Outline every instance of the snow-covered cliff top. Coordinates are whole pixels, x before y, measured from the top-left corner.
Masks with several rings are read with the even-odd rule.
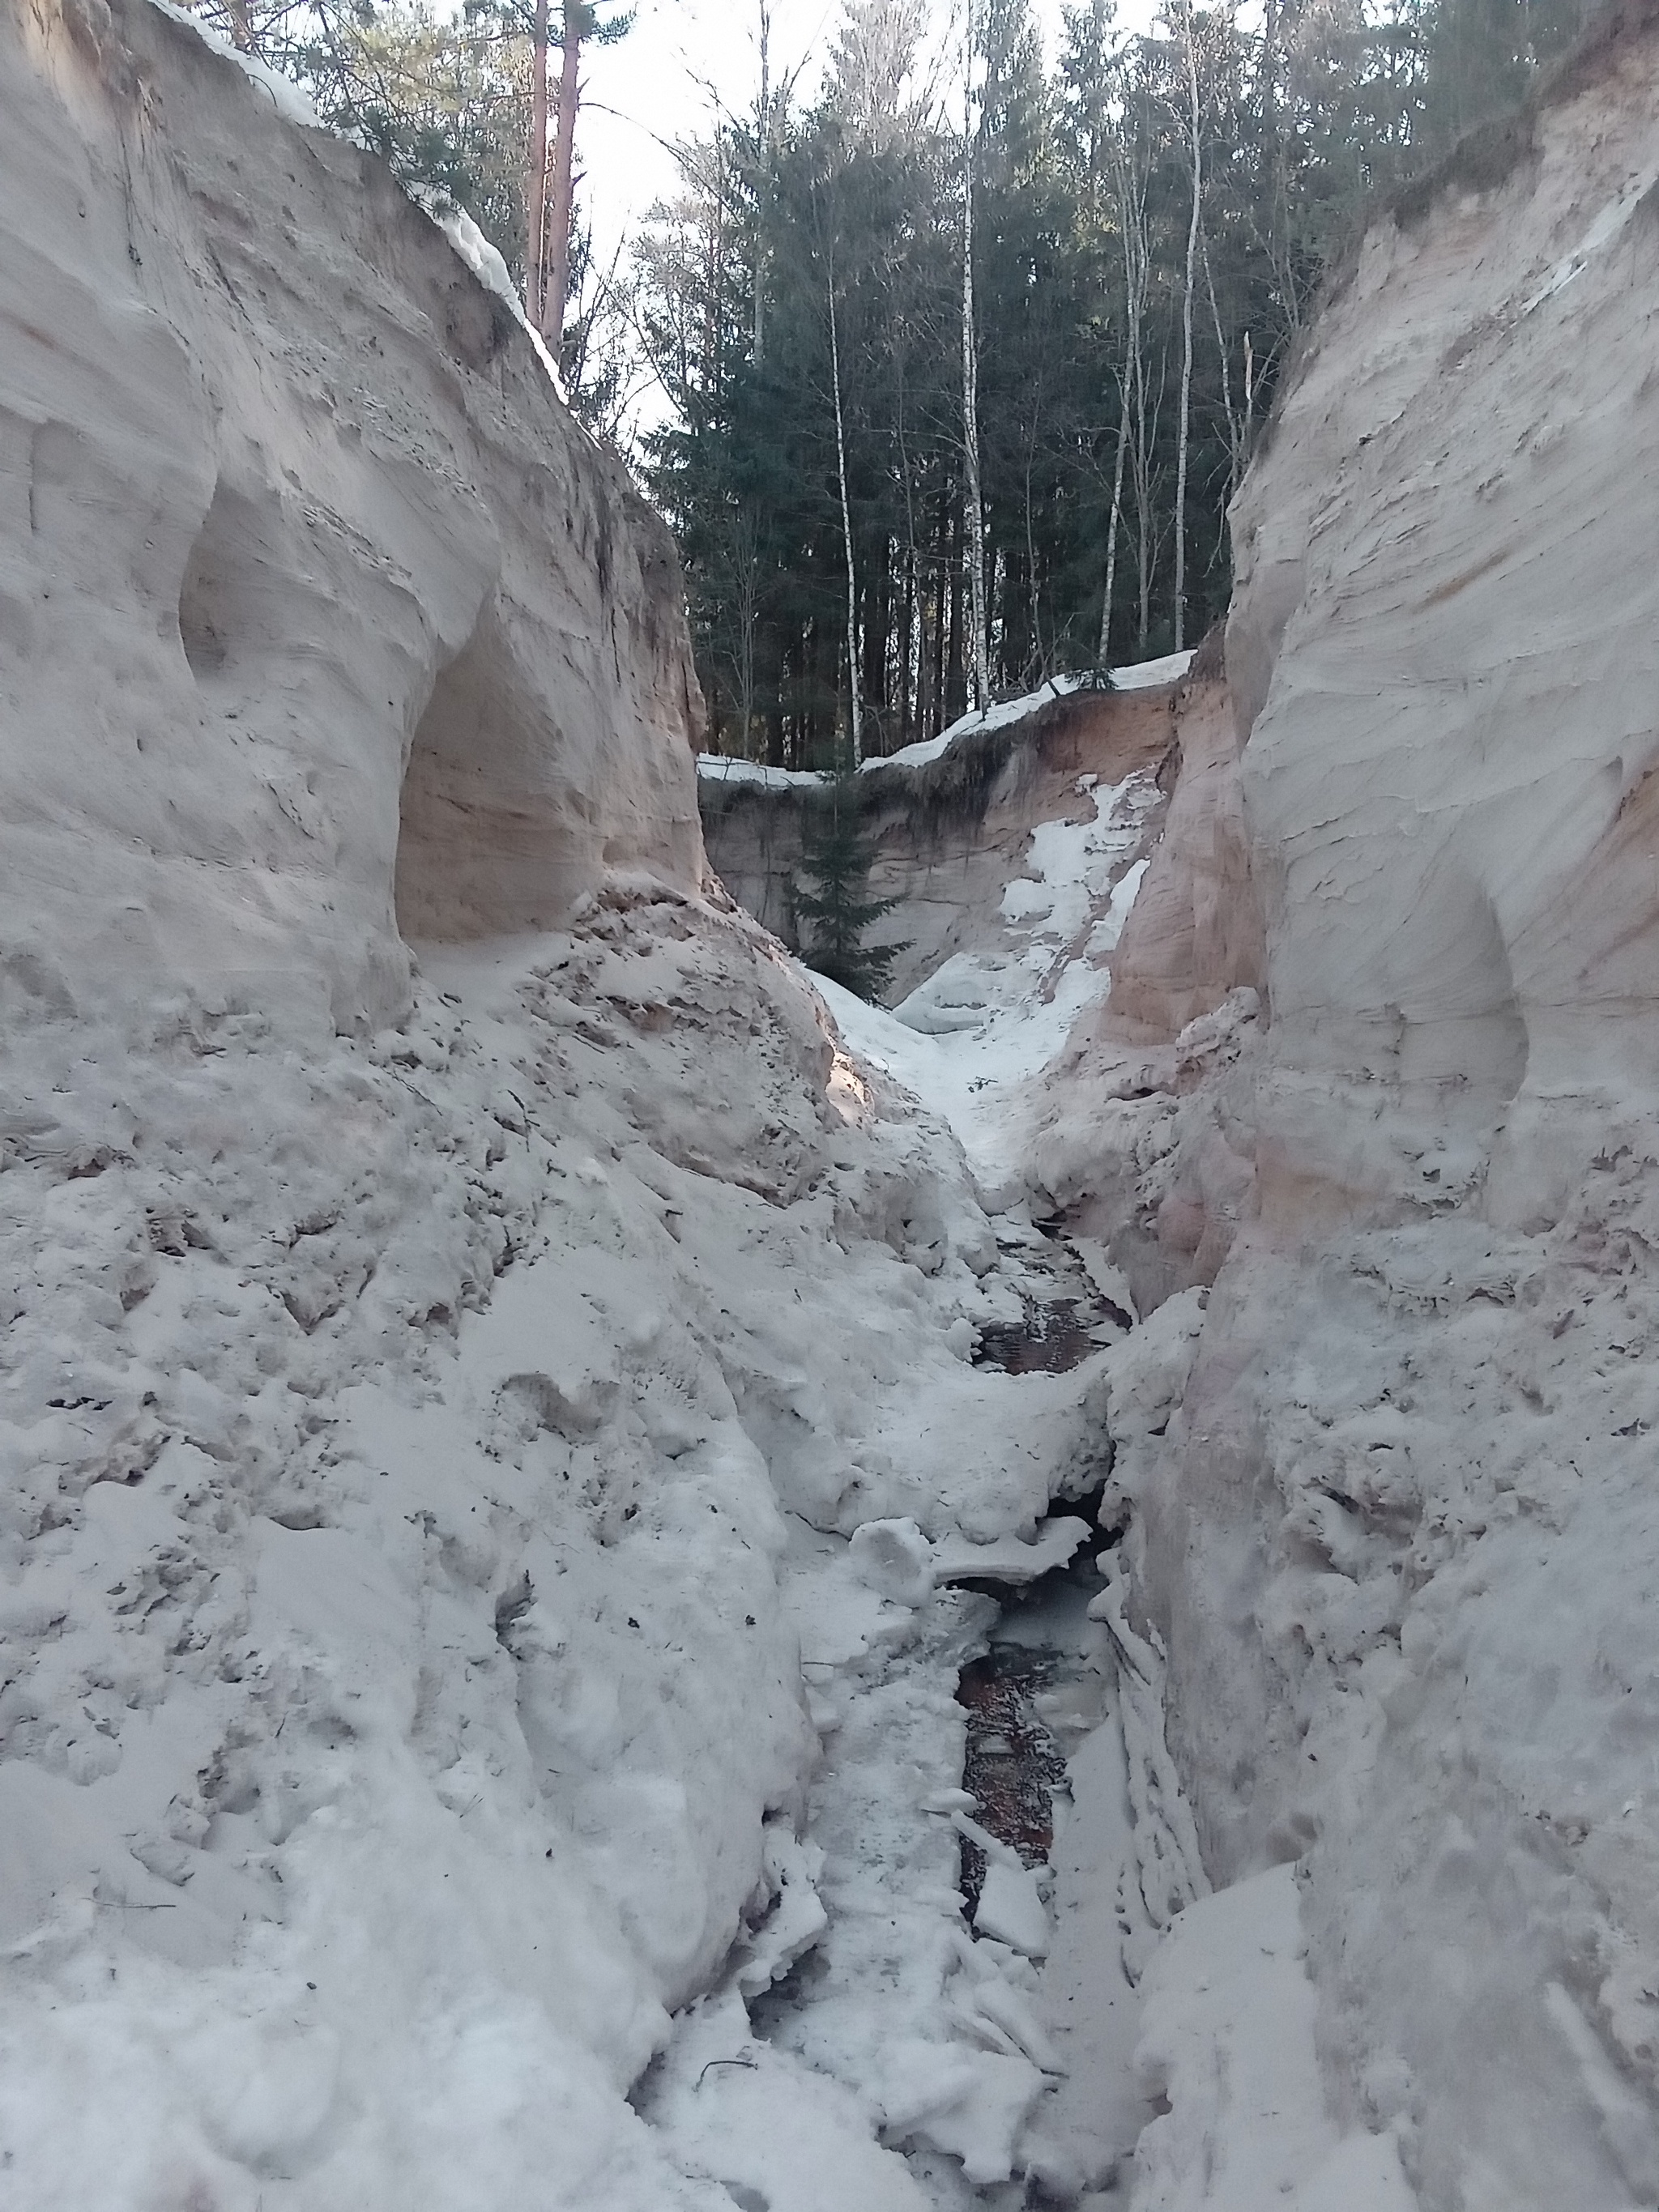
[[[963,739],[1013,726],[1032,715],[1051,702],[1085,688],[1085,678],[1062,675],[1049,680],[1036,690],[963,715],[934,738],[908,745],[890,755],[868,758],[861,763],[861,773],[872,775],[893,768],[916,769],[941,759]],[[698,756],[698,776],[715,781],[750,784],[773,790],[816,787],[824,780],[818,772],[786,770],[726,755],[703,753]],[[1130,691],[1152,689],[1180,682],[1189,670],[1194,654],[1190,651],[1112,669],[1107,690]]]

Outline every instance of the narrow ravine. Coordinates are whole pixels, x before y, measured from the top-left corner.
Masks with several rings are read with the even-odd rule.
[[[700,2007],[641,2103],[755,2212],[817,2202],[789,2152],[757,2155],[757,2140],[790,2130],[785,2068],[849,2088],[908,2173],[910,2194],[872,2172],[866,2187],[871,2212],[1077,2206],[1083,2212],[1409,2212],[1411,2199],[1388,2139],[1345,2139],[1324,2110],[1296,1887],[1285,1865],[1212,1899],[1168,1738],[1164,1649],[1132,1604],[1131,1510],[1112,1474],[1119,1394],[1130,1456],[1170,1422],[1206,1293],[1188,1291],[1141,1327],[1129,1286],[1097,1236],[1074,1234],[1048,1198],[1034,1156],[1062,1001],[1073,1026],[1105,1000],[1106,963],[1145,868],[1133,856],[1147,803],[1130,784],[1089,793],[1100,827],[1036,838],[1000,935],[890,1013],[823,987],[848,1044],[864,1067],[902,1085],[959,1143],[982,1192],[994,1194],[997,1261],[957,1395],[967,1407],[974,1376],[1000,1376],[1016,1393],[1067,1391],[1097,1437],[1093,1456],[1049,1469],[1050,1510],[1022,1540],[932,1540],[908,1519],[867,1523],[848,1545],[797,1525],[785,1583],[824,1749],[802,1827],[821,1922],[772,1986]]]
[[[1144,1878],[1170,1867],[1170,1808],[1137,1793],[1120,1691],[1126,1632],[1111,1620],[1099,1470],[1080,1492],[1056,1469],[1050,1517],[1026,1544],[932,1546],[910,1522],[872,1526],[850,1547],[796,1524],[786,1583],[825,1754],[807,1805],[804,1832],[824,1923],[782,1977],[740,2009],[726,2000],[704,2005],[645,2092],[641,2109],[710,2155],[715,2138],[748,2148],[742,2177],[731,2148],[713,2166],[752,2209],[769,2205],[766,2157],[754,2155],[758,2094],[790,2058],[855,2091],[881,2118],[881,2141],[902,2153],[921,2207],[1122,2206],[1132,2202],[1137,2139],[1155,2112],[1135,2072],[1140,1981],[1160,1928],[1192,1888]],[[1114,914],[1133,836],[1108,829],[1097,845],[1085,836],[1027,902],[1003,959],[981,957],[978,1003],[928,1034],[832,988],[826,992],[850,1046],[950,1127],[981,1178],[1012,1202],[995,1218],[1002,1315],[976,1329],[969,1368],[1040,1389],[1063,1377],[1099,1394],[1103,1357],[1135,1325],[1122,1278],[1025,1200],[1019,1152],[1034,1085],[1059,1036],[1041,999],[1024,1021],[1018,975],[1055,960],[1044,923],[1064,902],[1076,971],[1058,983],[1073,1019],[1106,985],[1100,939],[1085,959],[1090,913]],[[1134,1731],[1143,1771],[1149,1726],[1167,1788],[1161,1719],[1140,1685]],[[940,2002],[960,2041],[954,2053],[937,2039]],[[1069,908],[1086,880],[1093,889],[1081,931]]]
[[[687,571],[623,459],[575,419],[506,262],[234,37],[167,0],[0,0],[0,2206],[20,2212],[1629,2212],[1659,2206],[1659,737],[1656,737],[1652,302],[1659,287],[1659,0],[1599,10],[1551,78],[1364,222],[1290,353],[1249,315],[1245,426],[1228,472],[1232,588],[1223,623],[1188,654],[1103,672],[1074,671],[878,758],[907,731],[872,701],[860,877],[892,959],[879,1008],[824,986],[767,927],[794,928],[814,779],[698,747],[766,741],[799,755],[832,723],[836,668],[953,689],[943,615],[970,499],[907,570],[903,635],[868,622],[861,656],[792,592],[788,684],[735,728],[705,713],[714,578],[788,521],[788,460],[722,492]],[[802,334],[844,296],[854,476],[870,483],[872,392],[858,253],[823,287],[752,232]],[[808,565],[848,623],[893,605],[862,493]],[[1050,476],[1044,502],[1086,601],[1090,509]],[[1004,285],[972,289],[993,392],[1008,380]],[[1196,569],[1192,629],[1221,613],[1222,553]],[[523,73],[485,68],[476,88],[507,117]],[[1005,604],[1043,563],[990,561]],[[1044,632],[1057,659],[1093,647],[1069,617]]]

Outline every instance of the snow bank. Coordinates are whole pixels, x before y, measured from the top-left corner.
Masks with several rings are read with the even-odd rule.
[[[1075,818],[1042,821],[1029,834],[1020,873],[1005,877],[998,927],[980,951],[951,956],[890,1012],[867,1005],[830,983],[819,984],[848,1039],[863,1054],[948,1116],[987,1192],[999,1203],[1015,1200],[1025,1187],[1032,1085],[1064,1047],[1082,1015],[1103,1002],[1111,986],[1108,961],[1144,874],[1143,845],[1161,799],[1152,775],[1138,771],[1114,787],[1085,776],[1073,795]]]
[[[702,753],[697,756],[698,777],[719,782],[753,786],[761,788],[777,790],[822,788],[826,778],[816,771],[794,771],[764,765],[732,756]]]
[[[1282,1866],[1188,1906],[1174,1924],[1149,1972],[1137,2063],[1145,2093],[1169,2108],[1141,2133],[1137,2145],[1133,2212],[1416,2212],[1417,2200],[1402,2174],[1396,2142],[1389,2135],[1339,2136],[1328,2115],[1315,2046],[1316,1995],[1302,1966],[1305,1950],[1293,1872]]]
[[[964,2133],[983,2055],[953,2022],[952,1899],[934,1823],[887,1780],[894,1761],[947,1789],[961,1771],[951,1688],[974,1601],[927,1597],[933,1657],[919,1698],[909,1613],[875,1597],[866,1642],[840,1539],[802,1531],[909,1510],[941,1547],[1026,1531],[1087,1435],[1078,1389],[985,1375],[964,1404],[955,1326],[986,1314],[987,1231],[936,1125],[835,1090],[835,1055],[805,990],[746,927],[665,902],[601,909],[587,931],[473,952],[431,951],[416,1013],[372,1047],[313,1042],[303,1064],[267,1026],[181,1006],[184,1047],[48,1015],[13,1031],[12,1270],[29,1290],[8,1345],[9,1733],[2,1916],[15,1966],[0,2008],[12,2172],[29,2202],[136,2208],[165,2184],[240,2206],[495,2205],[514,2193],[578,2207],[708,2205],[704,2174],[744,2181],[666,2102],[648,2128],[621,2100],[684,2001],[730,1971],[759,1990],[823,1929],[811,1863],[788,1844],[819,1743],[797,1667],[804,1653],[822,1725],[868,1735],[858,1784],[885,1797],[885,1890],[866,1851],[821,1876],[851,1988],[820,2079],[792,2073],[790,2138],[853,2186],[913,2202],[903,2171],[872,2142],[878,2122],[1006,2166],[1040,2079],[992,2065],[1005,2139]],[[901,2020],[878,1972],[895,1897],[908,1899],[920,1976]],[[70,2124],[74,2085],[98,2069],[98,2123]],[[874,2093],[897,2034],[908,2101]],[[664,2083],[707,2063],[690,2027]]]
[[[874,773],[890,766],[916,767],[939,759],[964,737],[1009,726],[1030,717],[1051,702],[1088,687],[1092,680],[1086,676],[1062,675],[1050,678],[1033,692],[996,702],[982,710],[970,710],[933,738],[918,742],[889,755],[868,759],[861,764],[864,773]],[[1109,691],[1147,690],[1176,684],[1186,676],[1194,654],[1190,650],[1142,663],[1112,668],[1103,689]]]
[[[150,0],[150,3],[172,21],[190,28],[212,52],[230,61],[269,98],[276,112],[285,120],[303,128],[323,131],[326,128],[310,99],[301,88],[251,53],[246,52],[190,9],[173,3],[173,0]]]

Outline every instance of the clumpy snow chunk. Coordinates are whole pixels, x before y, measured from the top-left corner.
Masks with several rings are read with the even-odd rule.
[[[974,1922],[976,1930],[1030,1957],[1039,1958],[1048,1953],[1051,1933],[1048,1916],[1033,1870],[999,1857],[988,1862]]]

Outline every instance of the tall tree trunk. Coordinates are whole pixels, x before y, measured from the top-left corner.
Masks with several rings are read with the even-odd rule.
[[[548,198],[548,278],[540,331],[555,359],[558,359],[562,338],[569,275],[569,242],[572,216],[574,144],[578,102],[582,0],[563,0],[562,58],[551,181]]]
[[[1106,131],[1106,38],[1112,12],[1110,0],[1091,0],[1091,72],[1085,101],[1088,152],[1089,208],[1091,218],[1098,215]]]
[[[903,588],[900,604],[897,655],[900,690],[897,702],[899,720],[898,749],[902,750],[912,741],[914,627],[915,604],[915,570],[914,541],[906,549],[903,567]]]
[[[963,541],[963,508],[959,498],[951,501],[950,515],[949,599],[949,638],[941,727],[950,726],[966,710],[967,702],[964,673],[964,566]]]
[[[1123,256],[1126,329],[1124,367],[1120,382],[1121,415],[1108,548],[1099,656],[1101,665],[1109,665],[1109,624],[1115,584],[1116,538],[1122,515],[1122,483],[1126,458],[1130,461],[1136,497],[1139,606],[1137,649],[1144,658],[1148,624],[1150,591],[1149,517],[1151,495],[1149,442],[1144,362],[1144,320],[1149,252],[1146,213],[1146,179],[1136,142],[1129,137],[1130,118],[1125,113],[1125,133],[1117,165],[1120,234]]]
[[[951,554],[948,496],[941,489],[934,543],[931,602],[933,612],[932,646],[933,655],[930,694],[930,726],[926,733],[929,738],[938,735],[945,726],[945,669],[946,665],[946,586]]]
[[[965,459],[964,520],[968,549],[973,633],[970,660],[974,707],[982,713],[988,701],[983,512],[981,481],[977,398],[977,352],[975,321],[974,271],[972,74],[974,54],[970,5],[967,73],[964,92],[963,295],[963,401]]]
[[[857,617],[857,580],[848,492],[842,393],[840,368],[832,231],[829,262],[829,310],[839,486],[845,550],[847,596],[847,654],[849,700],[849,723],[854,767],[862,762],[861,676]]]
[[[527,145],[525,191],[527,237],[526,294],[527,319],[536,329],[541,328],[544,285],[548,149],[548,58],[549,28],[548,0],[536,0],[532,24],[532,113]]]
[[[753,266],[752,361],[757,370],[764,364],[764,285],[766,230],[771,185],[772,126],[769,67],[770,8],[768,0],[759,0],[761,79]]]
[[[1121,520],[1123,481],[1129,422],[1129,392],[1126,362],[1126,374],[1120,389],[1121,407],[1109,526],[1103,598],[1097,660],[1102,670],[1109,666],[1110,623],[1115,590],[1117,540]]]
[[[1225,529],[1225,511],[1242,478],[1248,455],[1249,357],[1247,336],[1245,414],[1235,410],[1231,392],[1230,349],[1220,314],[1208,252],[1206,234],[1200,228],[1200,254],[1220,362],[1222,402],[1228,431],[1230,465],[1227,503],[1224,504],[1222,528]]]
[[[1191,0],[1184,0],[1183,35],[1189,92],[1189,147],[1192,202],[1186,252],[1182,304],[1182,366],[1177,438],[1177,466],[1174,520],[1174,643],[1176,651],[1182,651],[1184,641],[1185,594],[1185,507],[1188,471],[1193,352],[1193,306],[1200,210],[1201,179],[1201,139],[1194,30]]]
[[[1125,106],[1124,134],[1117,161],[1117,228],[1124,250],[1124,374],[1118,379],[1121,412],[1117,419],[1117,467],[1113,468],[1113,514],[1121,527],[1124,459],[1134,489],[1134,570],[1139,603],[1133,647],[1144,659],[1152,594],[1152,429],[1146,415],[1146,277],[1152,256],[1146,229],[1146,174],[1139,128]],[[1102,603],[1102,666],[1109,658],[1110,611],[1117,580],[1117,538],[1109,526],[1106,541],[1106,596]]]
[[[1260,82],[1260,103],[1262,137],[1259,191],[1265,216],[1264,228],[1270,266],[1277,281],[1280,271],[1280,159],[1277,68],[1279,0],[1265,0]]]
[[[1146,364],[1143,357],[1135,363],[1135,433],[1133,453],[1137,514],[1138,607],[1137,651],[1139,658],[1146,658],[1150,630],[1150,608],[1153,562],[1152,449],[1156,426],[1155,416],[1149,428],[1146,398]],[[1160,370],[1159,406],[1161,410],[1163,367]]]
[[[1026,579],[1030,635],[1028,651],[1029,671],[1042,681],[1048,673],[1042,637],[1040,593],[1041,568],[1038,559],[1033,512],[1032,478],[1041,410],[1042,391],[1040,380],[1034,404],[1024,476],[1024,507]]]

